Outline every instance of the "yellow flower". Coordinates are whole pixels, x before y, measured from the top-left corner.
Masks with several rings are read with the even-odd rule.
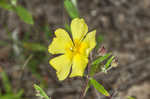
[[[96,32],[96,30],[93,31],[89,33],[87,33],[88,31],[88,27],[84,20],[85,19],[82,19],[76,18],[72,20],[71,24],[72,40],[69,35],[65,30],[60,28],[55,31],[55,33],[56,37],[54,38],[52,42],[49,46],[48,51],[53,54],[61,54],[61,55],[54,58],[49,61],[51,62],[49,62],[54,69],[56,70],[58,79],[61,80],[62,80],[66,79],[69,74],[70,73],[70,76],[68,77],[83,76],[83,74],[88,62],[88,58],[89,54],[95,46],[96,44],[95,38]],[[71,74],[70,72],[71,71]]]

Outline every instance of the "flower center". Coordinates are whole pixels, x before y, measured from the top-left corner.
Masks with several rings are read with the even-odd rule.
[[[86,54],[88,47],[86,43],[84,42],[78,41],[80,40],[75,40],[74,42],[74,46],[68,46],[66,49],[66,50],[68,54],[67,54],[70,59],[72,59],[74,56],[79,55],[85,55],[86,57]]]
[[[78,41],[80,40],[75,40],[74,43],[73,49],[72,47],[71,50],[73,54],[74,55],[78,54],[82,54],[83,55],[86,51],[87,46],[86,45],[85,43]]]

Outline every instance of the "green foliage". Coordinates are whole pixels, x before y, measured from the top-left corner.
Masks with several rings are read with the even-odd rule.
[[[12,90],[8,77],[4,71],[0,72],[0,73],[2,80],[2,81],[4,85],[5,91],[8,93],[12,92]]]
[[[35,84],[34,83],[34,87],[37,92],[37,94],[36,95],[40,97],[41,97],[41,99],[44,99],[42,98],[46,99],[52,99],[50,98],[49,98],[42,88],[39,86]]]
[[[28,24],[34,24],[33,19],[31,13],[29,13],[26,9],[21,6],[16,6],[16,9],[15,10],[18,15],[22,20]]]
[[[23,94],[23,91],[21,91],[16,94],[12,93],[8,93],[4,95],[0,96],[0,99],[21,99],[21,95]]]
[[[0,93],[0,99],[23,99],[21,97],[23,93],[23,90],[18,91],[20,92],[14,93],[13,94],[12,86],[11,88],[10,82],[6,73],[2,70],[0,71],[0,75],[2,79],[2,80],[6,93],[4,94]],[[0,90],[1,92],[1,88]]]
[[[28,42],[24,42],[23,45],[23,47],[27,49],[28,50],[36,52],[43,52],[47,51],[47,47],[46,47],[43,45],[39,43],[34,43]]]
[[[108,53],[103,56],[100,56],[95,60],[92,62],[90,71],[90,75],[93,76],[95,73],[100,71],[100,63],[107,59],[111,56],[111,53]]]
[[[21,6],[19,5],[17,5],[17,0],[11,0],[11,2],[10,3],[5,0],[1,0],[0,3],[0,7],[5,9],[9,11],[13,11],[13,12],[17,13],[17,14],[20,18],[22,20],[26,23],[29,24],[34,24],[34,23],[31,13]]]
[[[102,56],[101,56],[92,62],[92,65],[96,65],[99,64],[105,60],[112,55],[110,54],[112,53],[107,53],[106,55]]]
[[[64,2],[64,6],[67,12],[72,19],[79,17],[79,14],[77,8],[75,4],[76,4],[75,1],[75,0],[74,1],[73,3],[71,0],[65,0]]]
[[[13,6],[5,1],[6,0],[1,0],[0,3],[0,7],[9,11],[13,11]]]
[[[106,63],[102,69],[102,73],[103,72],[107,73],[108,70],[112,68],[111,64],[113,60],[115,57],[116,56],[110,56],[112,57],[108,59]]]
[[[71,0],[75,7],[77,7],[77,0]]]
[[[105,69],[108,69],[111,65],[112,62],[114,58],[114,56],[111,56],[111,58],[107,60],[107,61],[105,65]]]
[[[136,99],[136,98],[129,96],[128,95],[128,99]]]
[[[90,78],[90,84],[93,85],[94,88],[102,94],[106,96],[110,96],[110,95],[104,87],[93,78]]]

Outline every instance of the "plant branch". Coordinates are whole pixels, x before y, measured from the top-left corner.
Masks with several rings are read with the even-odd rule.
[[[84,85],[82,89],[83,89],[81,93],[81,95],[79,99],[84,99],[84,98],[86,94],[87,89],[89,81],[88,77],[86,77],[86,80]]]

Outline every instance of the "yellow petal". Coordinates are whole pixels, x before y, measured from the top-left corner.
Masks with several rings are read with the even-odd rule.
[[[86,49],[85,53],[86,51],[86,56],[88,56],[90,52],[91,52],[94,47],[95,49],[96,43],[96,39],[95,38],[96,34],[96,30],[93,31],[88,33],[82,43],[85,45],[86,43],[87,47],[86,45]]]
[[[75,42],[77,41],[75,40],[81,41],[88,31],[88,27],[84,20],[85,19],[83,19],[76,18],[72,20],[71,25],[71,29],[74,43]]]
[[[63,29],[60,28],[56,30],[55,33],[56,36],[53,40],[51,44],[50,44],[48,49],[49,53],[56,54],[58,54],[65,53],[67,49],[71,48],[73,45],[72,41],[70,37],[67,32]]]
[[[68,55],[62,55],[57,57],[56,57],[50,60],[50,63],[53,68],[57,71],[57,76],[59,80],[63,80],[67,78],[65,77],[67,77],[69,73],[71,68],[71,64],[72,62],[70,58],[69,59]]]
[[[83,56],[79,54],[76,54],[73,59],[72,72],[71,71],[70,77],[81,76],[83,76],[85,68],[86,68],[88,62],[88,58]]]

